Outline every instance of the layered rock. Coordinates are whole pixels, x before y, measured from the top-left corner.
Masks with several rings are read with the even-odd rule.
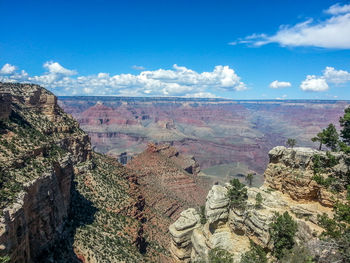
[[[137,180],[140,191],[145,198],[146,202],[144,213],[147,217],[147,221],[144,226],[150,241],[153,240],[167,247],[170,241],[170,236],[168,230],[170,224],[180,216],[181,211],[189,207],[193,206],[197,207],[205,203],[205,196],[208,189],[208,183],[195,174],[187,172],[188,170],[195,172],[198,168],[198,164],[189,156],[184,156],[178,153],[176,149],[168,144],[149,144],[147,150],[133,158],[126,166],[134,171],[137,175]]]
[[[0,257],[9,257],[11,262],[171,262],[169,254],[162,245],[154,240],[146,240],[147,231],[152,234],[144,224],[151,221],[156,215],[150,210],[145,214],[146,201],[139,187],[137,175],[124,167],[114,159],[103,155],[93,153],[88,135],[81,130],[78,123],[58,106],[56,97],[48,91],[36,85],[0,83],[0,94],[7,93],[1,99],[8,106],[1,108],[0,143]]]
[[[37,85],[21,84],[7,84],[1,83],[0,88],[2,99],[7,98],[5,103],[0,105],[6,107],[6,117],[1,128],[1,135],[0,156],[2,180],[1,185],[2,190],[1,195],[0,243],[1,255],[8,254],[13,262],[31,262],[39,258],[42,252],[50,248],[61,236],[70,210],[71,194],[71,188],[75,166],[87,161],[91,158],[91,148],[88,136],[78,128],[78,124],[58,107],[56,97],[51,93]]]
[[[317,237],[324,230],[318,224],[318,215],[325,213],[332,217],[333,211],[331,206],[336,197],[324,198],[332,194],[325,188],[312,180],[313,172],[313,158],[315,154],[326,155],[326,153],[306,148],[300,148],[288,149],[284,147],[276,147],[269,152],[270,162],[265,172],[266,183],[259,188],[252,187],[247,189],[248,198],[244,209],[230,207],[227,197],[227,192],[231,185],[227,184],[223,186],[219,185],[214,185],[207,195],[205,210],[205,222],[199,219],[186,228],[184,223],[182,232],[186,238],[183,242],[177,242],[178,233],[172,230],[185,220],[177,220],[169,229],[172,236],[171,249],[175,259],[179,262],[195,262],[201,260],[207,262],[209,251],[214,248],[222,248],[232,253],[234,261],[238,263],[243,253],[250,249],[250,240],[268,250],[273,249],[273,243],[270,236],[269,228],[275,217],[276,213],[281,214],[288,212],[298,224],[298,231],[296,235],[296,244],[306,244],[311,246],[319,241]],[[345,155],[335,154],[339,163],[332,168],[332,173],[341,171],[345,172]],[[256,198],[258,194],[263,198],[261,204],[257,205]],[[205,224],[200,225],[200,221]]]
[[[326,206],[332,206],[336,200],[335,196],[323,186],[319,185],[316,181],[311,178],[314,176],[314,163],[313,159],[315,155],[325,158],[328,158],[325,152],[307,148],[298,147],[293,149],[279,146],[271,150],[269,153],[270,162],[265,172],[265,184],[272,188],[289,195],[294,200],[298,200],[317,201]],[[324,171],[326,177],[333,174],[347,174],[350,168],[347,164],[346,156],[340,153],[332,153],[338,163],[334,167],[328,168]]]
[[[278,145],[283,145],[289,137],[297,139],[299,145],[314,146],[310,139],[331,122],[337,123],[349,102],[343,101],[293,101],[289,100],[247,101],[219,99],[183,98],[160,98],[104,97],[89,97],[62,97],[59,102],[66,111],[72,114],[81,124],[82,129],[88,132],[97,151],[114,155],[126,152],[131,155],[140,153],[146,149],[149,142],[174,142],[174,146],[182,153],[187,153],[194,156],[200,165],[202,170],[214,166],[220,173],[210,175],[223,176],[231,170],[235,174],[245,174],[250,170],[254,170],[257,174],[262,175],[268,162],[268,151]],[[224,165],[236,163],[240,168],[231,169]]]

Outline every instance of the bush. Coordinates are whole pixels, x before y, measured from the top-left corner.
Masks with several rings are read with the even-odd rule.
[[[289,214],[290,213],[286,212],[282,215],[277,214],[274,220],[270,226],[270,234],[273,241],[274,246],[273,251],[274,255],[280,260],[288,250],[292,249],[295,243],[294,238],[297,231],[297,224]]]
[[[233,259],[231,254],[227,251],[223,249],[219,248],[214,248],[209,251],[209,262],[212,263],[233,263]]]
[[[242,255],[240,263],[257,263],[255,262],[263,263],[267,263],[267,258],[266,253],[261,246],[258,245],[251,241],[250,242],[250,250]]]
[[[297,246],[296,244],[291,250],[287,251],[285,255],[280,261],[280,263],[311,263],[315,262],[311,253],[306,247],[302,246]]]
[[[204,225],[207,221],[206,217],[205,216],[205,206],[200,206],[200,223]]]
[[[262,208],[262,204],[263,200],[261,193],[258,193],[255,198],[256,203],[255,204],[255,208],[260,209],[258,208]]]
[[[245,209],[246,205],[246,200],[248,199],[247,190],[247,189],[244,184],[240,183],[241,182],[237,179],[234,179],[230,181],[230,186],[227,193],[227,198],[228,196],[231,207],[237,208],[240,209]]]

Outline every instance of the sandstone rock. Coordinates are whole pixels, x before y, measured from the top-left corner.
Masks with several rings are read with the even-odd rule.
[[[189,259],[191,255],[192,244],[191,243],[191,236],[194,229],[200,226],[199,219],[200,221],[200,216],[197,211],[193,208],[189,208],[181,213],[177,221],[173,224],[169,226],[169,231],[171,235],[172,239],[171,251],[176,258],[182,260]]]
[[[228,217],[228,209],[229,201],[227,197],[227,188],[224,187],[219,185],[214,185],[208,194],[205,208],[206,218],[207,218],[209,223],[212,223],[218,220],[226,220]]]

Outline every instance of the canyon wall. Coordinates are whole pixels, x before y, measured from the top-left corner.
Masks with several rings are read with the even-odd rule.
[[[1,175],[1,201],[0,240],[1,254],[10,256],[12,262],[31,262],[38,258],[42,252],[50,247],[62,235],[65,223],[69,213],[71,197],[71,185],[74,173],[74,167],[91,158],[91,150],[89,138],[84,132],[79,129],[78,124],[58,107],[56,96],[36,85],[8,84],[0,84],[0,93],[2,93],[2,99],[6,98],[6,103],[1,104],[0,115],[3,117],[1,121],[1,143],[0,147]]]
[[[61,97],[59,101],[60,105],[78,120],[82,128],[91,136],[92,144],[98,152],[106,153],[112,156],[118,156],[126,151],[129,157],[145,150],[149,142],[171,142],[182,153],[189,154],[195,157],[203,172],[216,180],[227,181],[233,176],[247,173],[252,171],[262,175],[268,162],[268,151],[278,145],[284,145],[288,138],[296,138],[298,146],[314,146],[310,139],[331,122],[337,123],[345,108],[349,103],[345,101],[307,101],[301,100],[239,101],[220,99],[153,98],[99,97]],[[260,180],[256,180],[257,185],[262,184],[261,176]]]

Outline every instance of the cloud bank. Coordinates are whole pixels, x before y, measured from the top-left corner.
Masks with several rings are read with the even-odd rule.
[[[339,49],[350,49],[350,5],[345,5],[336,4],[323,11],[332,17],[322,21],[310,19],[294,25],[281,25],[278,31],[274,35],[258,34],[253,34],[242,39],[229,43],[231,45],[238,44],[238,43],[251,45],[257,47],[272,43],[277,43],[285,47],[296,47],[300,46]]]
[[[5,64],[0,70],[0,81],[5,82],[29,82],[38,84],[50,89],[59,95],[110,95],[133,96],[175,96],[198,97],[215,97],[214,93],[221,91],[232,92],[245,90],[246,86],[241,80],[241,78],[228,66],[217,65],[211,72],[205,72],[199,73],[193,70],[175,64],[172,69],[160,69],[152,71],[142,71],[138,75],[128,74],[121,74],[112,76],[108,73],[101,72],[96,75],[90,75],[84,76],[78,75],[77,71],[65,68],[57,62],[50,61],[43,64],[46,72],[41,75],[31,76],[23,70],[19,72],[16,66],[9,64]]]

